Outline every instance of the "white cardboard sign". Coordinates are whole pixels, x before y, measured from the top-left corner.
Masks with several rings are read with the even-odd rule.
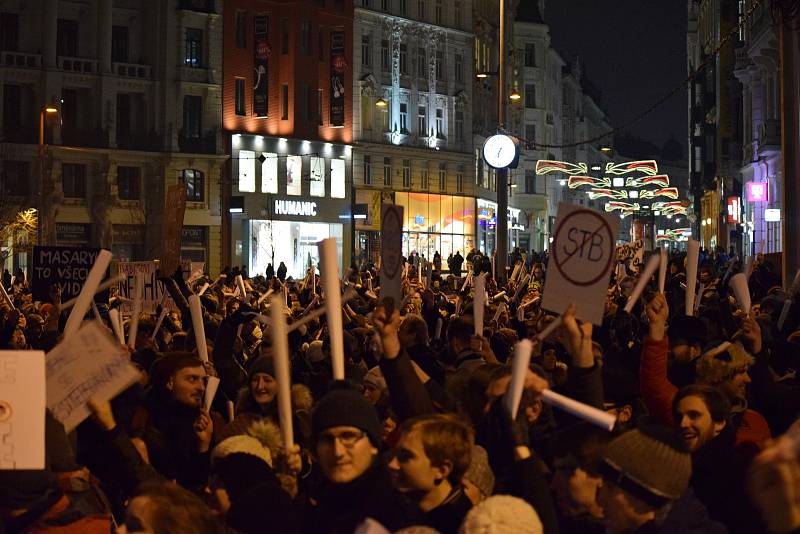
[[[156,273],[159,263],[155,261],[141,261],[139,262],[118,262],[118,272],[126,277],[119,283],[119,291],[122,296],[132,300],[134,295],[133,288],[136,275],[140,274],[144,276],[144,294],[142,302],[142,312],[154,314],[166,291],[164,284],[157,280]],[[181,265],[185,279],[197,273],[202,274],[203,266],[197,265],[198,270],[190,271],[195,268],[196,261],[182,260]],[[121,304],[122,312],[127,315],[132,312],[132,301]],[[162,303],[165,308],[172,309],[176,307],[173,300],[168,296]]]
[[[547,271],[548,275],[545,283],[542,308],[561,314],[571,302],[577,305],[577,316],[596,325],[602,324],[606,295],[610,276],[615,266],[616,258],[615,246],[618,227],[618,218],[585,207],[562,203],[559,208]]]
[[[0,470],[45,469],[45,357],[43,351],[0,351]]]
[[[93,397],[100,401],[109,400],[138,380],[141,374],[130,362],[130,356],[98,321],[93,321],[86,324],[77,332],[56,346],[46,357],[46,376],[47,406],[51,412],[64,426],[66,431],[70,432],[91,414],[86,402]]]

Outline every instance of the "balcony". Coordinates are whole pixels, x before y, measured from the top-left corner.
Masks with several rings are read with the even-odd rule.
[[[152,131],[148,132],[140,131],[132,131],[130,132],[117,132],[116,140],[118,148],[126,150],[153,151],[159,151],[161,148],[161,138],[156,132]]]
[[[72,127],[65,124],[61,129],[61,134],[62,144],[68,146],[74,146],[96,148],[108,148],[108,132],[100,128],[86,128]]]
[[[114,62],[116,63],[112,63],[112,71],[118,76],[123,77],[145,79],[151,79],[151,67],[148,65]]]
[[[759,151],[760,155],[765,155],[768,153],[779,153],[781,149],[781,130],[780,121],[776,119],[767,119],[759,126]]]
[[[214,129],[199,137],[195,137],[187,136],[182,130],[178,137],[179,151],[183,153],[210,154],[215,154],[217,151],[217,131]]]
[[[0,133],[0,142],[30,144],[34,144],[38,143],[38,132],[36,126],[20,126],[18,127],[5,127]]]
[[[186,10],[202,12],[207,13],[216,13],[214,0],[180,0],[179,5],[179,9]]]
[[[217,74],[215,70],[199,67],[193,67],[181,66],[181,81],[200,83],[209,83],[211,84],[220,83],[216,81]]]
[[[0,53],[0,66],[23,68],[41,68],[41,54],[32,54],[20,52],[13,52],[5,51]]]
[[[93,74],[97,72],[97,67],[98,63],[97,60],[62,56],[57,57],[57,66],[59,70],[84,74]]]

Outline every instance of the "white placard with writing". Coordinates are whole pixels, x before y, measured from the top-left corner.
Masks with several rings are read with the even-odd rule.
[[[142,302],[142,312],[155,315],[158,304],[161,302],[166,289],[163,283],[158,280],[156,274],[158,267],[158,261],[142,261],[138,262],[118,262],[118,272],[126,277],[119,285],[119,291],[122,296],[128,299],[133,299],[133,286],[137,274],[142,274],[144,278],[144,296]],[[180,264],[185,279],[197,273],[202,274],[203,264],[197,265],[189,260],[181,260]],[[121,309],[124,314],[130,314],[132,307],[132,302],[126,302],[121,305]],[[171,297],[167,296],[163,304],[167,309],[174,309],[175,305]]]
[[[130,356],[100,323],[93,321],[87,323],[75,334],[58,345],[46,355],[47,405],[51,412],[64,426],[68,433],[91,414],[86,402],[93,397],[100,401],[109,400],[138,380],[141,374],[130,362]]]
[[[0,351],[0,470],[45,469],[45,357],[43,351]]]
[[[599,326],[602,322],[609,277],[616,264],[615,246],[618,227],[618,218],[585,207],[562,203],[559,208],[549,260],[542,304],[544,309],[561,314],[571,302],[577,306],[576,316]]]

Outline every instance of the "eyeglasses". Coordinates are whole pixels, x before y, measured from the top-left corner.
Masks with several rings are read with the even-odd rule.
[[[362,431],[344,431],[337,435],[325,434],[320,435],[318,439],[318,444],[327,447],[333,447],[335,442],[338,440],[345,448],[353,448],[357,442],[366,436],[366,433]]]

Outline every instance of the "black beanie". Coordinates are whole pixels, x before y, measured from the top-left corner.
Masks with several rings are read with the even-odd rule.
[[[230,497],[231,501],[235,501],[250,488],[261,483],[275,480],[276,476],[268,464],[262,459],[251,454],[239,452],[215,459],[213,465],[214,472],[222,481]]]
[[[374,446],[379,447],[381,442],[381,426],[376,409],[366,399],[362,394],[352,389],[333,389],[319,400],[312,414],[312,425],[314,438],[327,429],[339,426],[349,426],[361,429],[365,432]]]
[[[274,363],[272,357],[268,356],[260,356],[254,360],[248,367],[247,371],[249,380],[257,373],[263,373],[275,377]]]

